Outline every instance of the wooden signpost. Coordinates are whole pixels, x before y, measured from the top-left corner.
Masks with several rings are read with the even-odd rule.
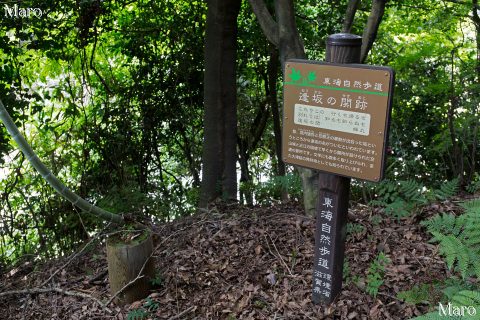
[[[362,37],[350,34],[333,34],[327,40],[326,63],[304,60],[288,60],[285,65],[284,100],[284,119],[282,149],[284,162],[319,170],[319,193],[317,207],[312,299],[316,303],[330,304],[341,291],[350,181],[350,177],[377,182],[383,177],[394,77],[393,71],[389,68],[355,64],[359,62]]]

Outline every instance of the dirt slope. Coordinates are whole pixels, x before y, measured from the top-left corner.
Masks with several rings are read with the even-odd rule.
[[[310,300],[311,292],[314,237],[314,219],[304,216],[299,204],[291,203],[266,207],[253,207],[231,206],[213,209],[210,213],[186,218],[155,227],[157,249],[155,255],[158,273],[157,286],[147,300],[139,301],[130,306],[120,307],[111,304],[105,307],[96,302],[96,298],[104,304],[109,298],[104,245],[99,244],[75,257],[56,260],[37,266],[27,263],[0,277],[0,319],[126,319],[136,314],[138,319],[405,319],[426,312],[426,306],[420,310],[397,299],[398,291],[409,289],[414,285],[446,277],[445,263],[438,257],[436,246],[428,243],[429,237],[418,223],[418,217],[397,220],[383,217],[378,220],[379,213],[366,206],[357,205],[349,211],[350,232],[347,239],[346,252],[349,268],[342,294],[335,303],[327,307],[313,305]],[[364,292],[365,278],[370,263],[381,250],[392,260],[386,267],[385,281],[375,299]],[[31,288],[35,290],[52,287],[60,289],[50,292],[28,294],[2,295],[2,292]],[[432,208],[436,211],[455,211],[459,209],[451,203],[445,203]],[[57,272],[47,283],[43,283]],[[432,207],[423,211],[429,213]]]

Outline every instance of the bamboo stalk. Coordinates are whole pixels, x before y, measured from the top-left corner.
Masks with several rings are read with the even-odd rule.
[[[0,119],[3,123],[14,140],[27,159],[31,164],[50,185],[62,196],[83,211],[87,213],[91,213],[105,220],[120,224],[124,224],[124,220],[123,216],[104,210],[88,202],[70,190],[59,180],[55,176],[41,161],[20,132],[4,106],[2,101],[0,99]]]

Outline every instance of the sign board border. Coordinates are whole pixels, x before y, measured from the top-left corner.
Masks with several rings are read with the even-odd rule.
[[[286,75],[286,69],[289,63],[296,63],[332,66],[342,68],[351,68],[373,70],[383,71],[389,73],[389,86],[385,124],[385,129],[383,133],[383,144],[380,164],[381,164],[379,176],[377,180],[364,179],[334,172],[316,169],[302,165],[291,163],[289,162],[287,157],[283,153],[283,149],[285,136],[283,134],[283,128],[282,131],[282,158],[285,163],[305,168],[349,178],[353,178],[359,180],[375,182],[379,182],[384,179],[386,163],[386,151],[388,146],[390,129],[391,117],[393,102],[395,79],[395,72],[391,67],[385,66],[370,65],[354,63],[350,64],[343,64],[312,60],[300,59],[287,59],[283,69],[284,82],[283,80],[283,95],[282,118],[283,122],[282,129],[285,125],[285,93],[286,87],[285,83]],[[329,130],[328,128],[323,130]]]

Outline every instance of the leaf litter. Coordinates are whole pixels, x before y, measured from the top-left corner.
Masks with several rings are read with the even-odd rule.
[[[66,263],[67,258],[52,260],[38,266],[27,262],[0,276],[0,319],[127,319],[129,313],[143,309],[142,319],[405,319],[425,313],[428,305],[409,305],[397,298],[398,293],[418,285],[447,277],[448,272],[436,246],[428,243],[429,237],[417,221],[438,212],[455,212],[461,209],[454,203],[447,201],[426,208],[418,215],[400,219],[385,217],[379,209],[358,204],[349,210],[348,222],[363,226],[348,234],[345,255],[349,270],[344,279],[342,292],[333,304],[326,306],[315,305],[311,302],[315,220],[303,214],[303,209],[296,202],[263,207],[248,207],[237,205],[218,205],[213,211],[179,219],[169,223],[153,226],[157,250],[154,254],[158,279],[148,298],[125,306],[102,306],[93,299],[106,302],[110,296],[104,245],[99,243],[91,250],[86,250],[51,279],[48,285],[66,291],[86,294],[94,299],[53,292],[1,296],[2,292],[32,288],[38,288]],[[384,281],[375,299],[365,292],[365,280],[370,264],[381,251],[392,261],[386,266]],[[372,219],[376,215],[382,219]]]

